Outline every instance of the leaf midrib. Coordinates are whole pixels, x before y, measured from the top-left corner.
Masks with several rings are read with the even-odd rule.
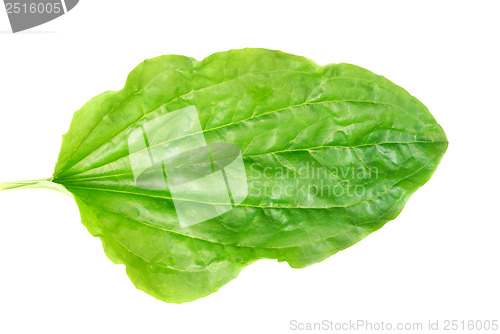
[[[146,149],[135,152],[99,166],[95,166],[87,170],[64,176],[64,179],[92,171],[93,170],[97,169],[127,158],[133,155],[142,153],[147,150],[163,145],[176,140],[201,133],[205,133],[216,130],[236,124],[248,121],[251,119],[264,116],[282,111],[300,107],[307,105],[331,103],[363,103],[389,106],[401,110],[414,118],[425,126],[426,124],[421,119],[417,118],[401,107],[385,102],[381,102],[358,100],[328,100],[330,101],[307,102],[270,111],[260,114],[251,116],[251,117],[216,127],[199,131],[171,139],[154,145]],[[64,173],[60,173],[60,175],[68,174],[66,173],[70,170],[66,170]],[[75,166],[85,159],[83,157]],[[91,153],[91,154],[99,149],[99,147]]]
[[[437,153],[423,165],[414,172],[395,182],[385,191],[371,198],[358,202],[343,206],[315,207],[301,207],[279,206],[265,206],[241,203],[237,206],[261,209],[272,209],[303,210],[325,210],[337,208],[347,208],[371,201],[389,192],[396,184],[413,176],[429,165],[438,155]],[[69,192],[71,188],[80,189],[84,189],[88,190],[109,192],[125,194],[131,196],[138,196],[156,198],[166,200],[173,200],[173,197],[163,196],[158,196],[150,194],[130,192],[112,189],[106,189],[94,187],[71,186],[67,186]],[[216,205],[232,205],[229,203],[213,203],[187,199],[175,198],[176,200],[201,204]]]

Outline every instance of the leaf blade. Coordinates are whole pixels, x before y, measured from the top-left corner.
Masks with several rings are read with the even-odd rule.
[[[92,100],[78,112],[64,141],[53,179],[74,194],[82,215],[82,220],[92,234],[101,238],[108,255],[114,262],[126,264],[128,273],[136,286],[159,299],[171,302],[185,302],[207,295],[232,279],[247,265],[261,258],[278,259],[298,268],[318,262],[356,243],[397,216],[410,196],[432,176],[447,147],[446,136],[425,106],[401,88],[386,79],[354,65],[338,64],[320,66],[305,58],[265,49],[242,49],[215,54],[200,62],[182,56],[166,56],[144,62],[131,72],[123,91],[106,93]],[[203,223],[185,228],[179,227],[171,192],[138,189],[132,176],[127,138],[131,132],[156,117],[193,105],[197,108],[203,135],[209,143],[226,142],[240,146],[249,184],[255,184],[260,194],[249,194],[243,203],[232,210]],[[277,197],[267,186],[289,186],[297,192],[288,194],[283,191]],[[343,193],[318,194],[324,189],[341,189]],[[310,177],[311,170],[325,171],[320,177]],[[363,193],[346,193],[364,188]]]

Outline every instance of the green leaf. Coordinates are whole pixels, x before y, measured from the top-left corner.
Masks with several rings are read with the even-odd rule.
[[[278,259],[298,269],[318,262],[356,243],[398,215],[411,195],[431,177],[447,148],[446,136],[426,107],[403,89],[384,78],[354,65],[336,64],[321,66],[306,58],[264,49],[243,49],[217,53],[201,61],[177,55],[168,55],[145,61],[132,71],[124,88],[119,91],[109,91],[94,98],[76,112],[69,131],[65,136],[53,178],[54,183],[64,186],[74,197],[79,207],[83,223],[92,235],[101,238],[106,253],[113,262],[126,265],[128,275],[136,287],[161,300],[179,303],[194,300],[212,293],[237,276],[244,267],[259,259]],[[216,143],[229,143],[239,148],[245,169],[224,175],[231,202],[203,201],[203,191],[214,197],[221,195],[214,181],[186,189],[177,203],[178,191],[172,187],[175,178],[167,175],[168,164],[181,164],[179,184],[202,178],[192,166],[204,168],[204,175],[220,174],[239,152],[227,153],[223,164],[215,164],[215,156],[232,149],[215,150]],[[193,219],[216,205],[230,209],[216,217],[188,226],[181,226],[180,204]],[[186,130],[183,121],[166,115],[186,115],[194,110],[202,130]],[[139,164],[154,166],[153,159],[161,169],[145,171],[144,186],[139,185],[134,168]],[[186,151],[200,138],[206,141],[208,150]],[[159,173],[163,173],[168,186],[151,189]],[[134,150],[130,142],[141,143],[143,130],[149,128],[143,136],[147,150]],[[187,152],[159,165],[158,156]],[[169,121],[162,127],[152,127],[153,122],[162,118]],[[232,183],[246,179],[245,186],[231,187]],[[206,153],[211,155],[206,165],[199,163]]]

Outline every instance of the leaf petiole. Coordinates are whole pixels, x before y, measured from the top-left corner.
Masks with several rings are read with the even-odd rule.
[[[8,182],[0,182],[0,191],[6,190],[21,189],[31,189],[35,188],[42,189],[50,189],[55,190],[68,196],[73,198],[73,195],[69,192],[61,185],[52,182],[52,177],[40,179],[30,180],[16,181]]]

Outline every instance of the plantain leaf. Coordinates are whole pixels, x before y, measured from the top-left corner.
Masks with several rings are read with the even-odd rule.
[[[52,182],[61,185],[73,195],[79,207],[83,223],[91,234],[101,239],[106,253],[113,262],[126,265],[128,275],[136,287],[161,300],[179,303],[194,300],[212,293],[237,276],[244,267],[259,259],[278,259],[298,269],[318,262],[356,243],[398,215],[411,195],[431,177],[447,148],[447,139],[442,129],[422,103],[388,80],[357,66],[346,64],[319,65],[306,58],[264,49],[244,49],[217,53],[201,61],[182,56],[168,55],[145,61],[132,71],[123,90],[104,93],[94,98],[75,113],[69,132],[65,135]]]

